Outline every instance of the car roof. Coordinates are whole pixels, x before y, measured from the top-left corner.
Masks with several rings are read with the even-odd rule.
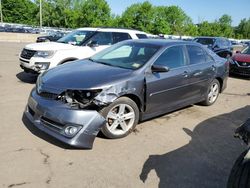
[[[161,39],[138,39],[134,40],[129,40],[129,41],[137,43],[152,44],[150,45],[163,46],[161,47],[168,46],[181,44],[186,45],[191,45],[202,46],[202,45],[196,42],[190,41],[175,40]]]
[[[198,36],[200,37],[195,37],[195,39],[199,38],[210,39],[217,39],[221,38],[224,39],[228,39],[224,37],[218,37],[204,36]]]
[[[104,31],[109,32],[123,32],[130,33],[143,34],[147,34],[147,33],[137,30],[133,29],[123,28],[109,28],[95,27],[97,28],[93,27],[86,27],[84,28],[78,28],[77,30],[87,31],[85,30],[92,31],[102,31],[106,32]]]

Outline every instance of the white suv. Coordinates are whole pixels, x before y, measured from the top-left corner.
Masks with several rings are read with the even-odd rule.
[[[124,29],[110,28],[81,28],[71,32],[56,42],[52,42],[36,43],[26,45],[19,56],[21,68],[26,72],[36,73],[40,73],[48,69],[64,63],[66,62],[87,58],[104,49],[115,43],[125,40],[134,39],[147,38],[147,34],[143,32],[135,30]]]

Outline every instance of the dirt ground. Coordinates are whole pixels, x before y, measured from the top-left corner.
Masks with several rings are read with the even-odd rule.
[[[217,188],[225,187],[232,166],[237,157],[247,147],[239,141],[233,137],[234,130],[250,115],[250,80],[239,78],[229,78],[228,87],[213,106],[207,107],[196,105],[141,123],[133,133],[124,139],[112,140],[96,137],[93,150],[81,150],[68,148],[34,128],[22,117],[29,93],[35,84],[36,77],[22,72],[18,60],[18,54],[25,43],[6,43],[0,42],[0,132],[0,187],[61,187],[72,187],[76,188],[91,187],[115,188],[119,187],[134,188],[146,187],[183,188]]]

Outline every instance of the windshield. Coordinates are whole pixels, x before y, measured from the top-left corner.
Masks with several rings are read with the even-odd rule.
[[[241,53],[244,54],[250,54],[250,47],[248,47],[244,49]]]
[[[119,43],[103,51],[95,55],[91,58],[89,59],[95,62],[104,64],[112,66],[118,67],[135,70],[141,67],[156,53],[159,48],[159,46],[158,46],[147,44],[132,42],[127,42],[123,43]]]
[[[201,44],[206,45],[213,45],[214,43],[214,39],[212,38],[196,38],[195,41]]]
[[[96,32],[94,31],[86,31],[80,30],[76,30],[66,35],[57,41],[58,42],[71,44],[76,45],[81,45],[83,42],[84,41],[90,37]]]

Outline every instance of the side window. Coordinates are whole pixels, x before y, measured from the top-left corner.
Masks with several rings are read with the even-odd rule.
[[[165,50],[158,58],[155,62],[154,64],[157,65],[161,65],[169,67],[170,69],[175,68],[177,68],[185,65],[184,57],[183,48],[182,46],[173,46],[175,47],[170,47]]]
[[[220,48],[224,46],[223,41],[222,39],[218,39],[218,47]]]
[[[229,40],[225,40],[227,41],[227,47],[231,47],[231,42]]]
[[[90,40],[90,42],[95,41],[98,43],[96,44],[103,45],[111,45],[113,43],[112,38],[112,33],[108,32],[99,32],[93,36]]]
[[[132,39],[130,35],[127,33],[120,33],[115,32],[111,33],[113,34],[113,43],[117,43],[118,42],[130,39]]]
[[[146,34],[137,34],[135,35],[139,38],[137,39],[144,39],[148,38]]]
[[[204,53],[203,49],[197,46],[194,46],[188,45],[187,48],[188,53],[191,66],[193,64],[205,63],[206,61],[204,54]]]
[[[225,47],[227,46],[227,41],[224,39],[222,39],[222,45],[220,46]]]
[[[206,52],[204,52],[206,60],[206,62],[214,62],[214,59]]]

